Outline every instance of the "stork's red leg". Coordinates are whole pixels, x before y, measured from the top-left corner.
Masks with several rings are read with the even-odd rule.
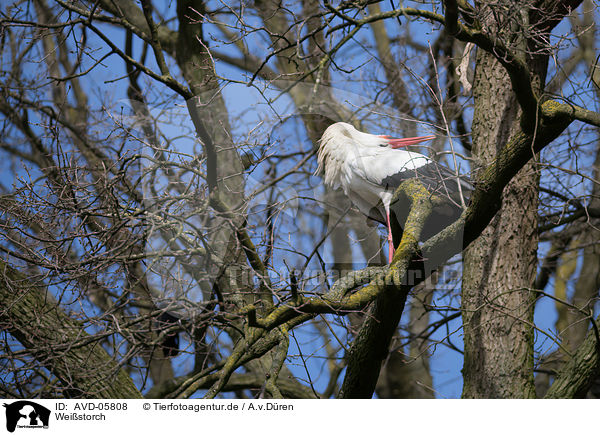
[[[393,242],[392,232],[391,230],[390,215],[389,210],[386,209],[386,220],[388,232],[388,264],[391,264],[393,256],[394,256],[395,248]]]

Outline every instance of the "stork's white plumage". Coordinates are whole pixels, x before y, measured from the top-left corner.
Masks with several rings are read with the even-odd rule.
[[[473,186],[465,179],[457,177],[454,173],[421,154],[397,148],[432,140],[435,136],[427,136],[399,139],[395,139],[385,135],[374,135],[361,132],[348,123],[339,122],[328,127],[321,138],[318,156],[318,172],[324,171],[324,183],[334,188],[340,187],[361,212],[370,218],[387,225],[388,234],[389,262],[393,259],[394,247],[391,226],[391,202],[394,192],[401,182],[411,178],[418,178],[429,192],[449,198],[445,210],[438,210],[440,216],[444,216],[441,223],[442,228],[456,218],[460,209],[460,197],[467,198]],[[430,226],[429,233],[439,231],[440,221],[436,225]]]

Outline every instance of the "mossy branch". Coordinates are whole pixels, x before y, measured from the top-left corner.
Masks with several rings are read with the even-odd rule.
[[[538,127],[536,131],[529,133],[521,131],[515,134],[508,144],[501,149],[493,163],[484,169],[471,196],[470,203],[458,220],[428,240],[422,247],[423,256],[427,258],[430,264],[440,264],[463,249],[479,236],[500,208],[503,189],[522,167],[531,159],[534,154],[539,152],[563,132],[573,120],[559,110],[550,110],[559,104],[555,101],[545,101],[541,107],[541,112],[550,114],[553,116],[543,116],[538,123]]]
[[[397,189],[411,201],[411,211],[407,220],[405,233],[392,263],[385,274],[380,274],[380,269],[369,269],[368,272],[375,273],[375,278],[366,286],[351,295],[346,294],[350,288],[354,288],[356,281],[345,281],[349,288],[344,288],[338,285],[322,296],[308,298],[298,295],[294,303],[273,309],[266,317],[258,318],[255,307],[251,305],[245,307],[239,312],[248,318],[245,336],[236,344],[234,350],[218,373],[215,381],[204,398],[213,398],[222,391],[235,370],[249,360],[262,356],[275,346],[279,346],[278,359],[274,361],[273,376],[278,372],[276,361],[282,360],[282,345],[287,349],[288,331],[318,314],[334,312],[344,313],[361,309],[374,300],[383,292],[402,289],[404,301],[408,290],[413,286],[402,281],[418,249],[418,240],[424,223],[431,212],[432,202],[429,194],[418,180],[407,180]],[[189,397],[204,381],[200,376],[193,380],[187,380],[187,385],[183,391],[178,393],[178,397]],[[277,387],[271,381],[267,386],[272,394],[277,395]],[[389,341],[384,339],[380,347],[385,346],[386,354]],[[399,320],[403,304],[395,311]],[[369,275],[356,274],[355,278],[363,279]],[[380,364],[376,368],[375,380],[379,370]],[[387,304],[388,310],[393,305]],[[397,326],[397,322],[391,328]]]
[[[364,273],[355,274],[344,282],[349,287],[345,288],[337,283],[330,291],[321,295],[310,297],[298,296],[295,303],[280,306],[271,311],[268,315],[256,319],[256,326],[266,330],[270,330],[302,314],[341,313],[359,310],[377,298],[390,284],[400,286],[411,258],[410,252],[416,249],[416,240],[410,239],[417,229],[410,225],[418,225],[424,214],[428,214],[432,203],[429,194],[418,180],[406,180],[398,189],[415,204],[422,204],[415,208],[412,219],[407,221],[408,236],[403,238],[391,264],[384,274],[378,274],[379,270],[370,269]],[[368,284],[353,294],[348,294],[349,290],[355,287],[356,283],[352,278],[363,278],[374,272],[375,276]]]
[[[283,399],[284,397],[278,386],[278,380],[280,372],[287,356],[289,345],[289,332],[284,328],[280,328],[280,335],[281,339],[276,349],[273,353],[273,358],[272,365],[267,375],[265,388],[271,395],[275,399]]]
[[[394,278],[377,297],[375,303],[363,324],[347,356],[347,371],[339,394],[339,398],[370,398],[374,392],[383,360],[387,357],[390,343],[401,317],[408,293],[415,284],[405,279],[408,270],[422,267],[422,262],[417,259],[418,243],[421,233],[427,219],[431,213],[433,205],[431,196],[422,184],[416,180],[411,180],[404,183],[396,194],[406,195],[410,202],[410,209],[401,240],[394,256],[390,270]]]

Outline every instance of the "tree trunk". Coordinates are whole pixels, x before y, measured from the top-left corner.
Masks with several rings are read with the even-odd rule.
[[[65,396],[101,399],[106,398],[142,398],[129,375],[108,355],[99,342],[102,336],[91,336],[86,333],[83,325],[74,320],[60,308],[46,289],[42,289],[22,274],[0,260],[0,327],[14,336],[32,355],[42,365],[61,381]]]
[[[464,377],[463,398],[535,398],[533,371],[533,315],[534,293],[530,290],[536,274],[538,237],[537,229],[538,188],[539,178],[533,161],[523,167],[504,189],[501,208],[483,233],[465,250],[462,301],[465,352],[463,373]],[[473,157],[483,167],[493,160],[498,152],[518,129],[520,110],[508,76],[504,68],[488,53],[478,50],[474,88],[475,108],[472,128],[473,144]],[[528,63],[539,79],[539,83],[544,83],[546,60],[538,56]]]

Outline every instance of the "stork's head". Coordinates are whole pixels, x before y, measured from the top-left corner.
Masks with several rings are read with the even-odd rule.
[[[358,131],[355,127],[350,124],[343,122],[337,122],[328,127],[325,131],[320,140],[320,145],[318,153],[318,167],[314,175],[324,172],[324,180],[326,184],[336,188],[340,183],[341,169],[344,162],[348,155],[358,148],[362,147],[381,146],[388,146],[388,139],[382,136],[372,135]]]
[[[434,138],[434,136],[425,136],[405,138],[394,138],[387,135],[375,135],[366,133],[359,131],[352,125],[344,122],[338,122],[328,127],[325,131],[321,139],[321,144],[320,149],[336,144],[340,146],[365,147],[384,147],[399,148],[417,144]]]
[[[351,144],[354,146],[388,146],[388,136],[381,136],[364,133],[358,130],[351,124],[343,122],[339,122],[333,124],[326,129],[321,139],[321,148],[326,145],[332,142],[347,144]]]

